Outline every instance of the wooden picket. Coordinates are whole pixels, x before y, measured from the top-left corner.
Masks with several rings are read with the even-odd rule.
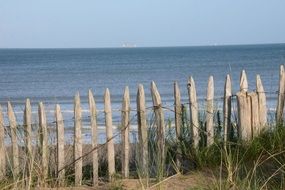
[[[137,94],[137,100],[136,98],[137,104],[137,113],[138,129],[139,149],[139,165],[138,169],[140,172],[140,176],[145,177],[149,176],[148,175],[148,142],[147,127],[146,114],[145,99],[145,95],[144,88],[142,84],[139,84]]]
[[[78,92],[75,96],[74,103],[74,160],[76,161],[75,164],[75,184],[76,186],[81,185],[82,181],[82,168],[83,162],[81,156],[82,158],[82,136],[81,132],[82,124],[82,113],[81,109],[80,96]]]
[[[115,173],[115,152],[114,148],[113,131],[112,116],[111,105],[111,101],[109,89],[107,88],[105,91],[104,98],[105,110],[104,108],[105,114],[105,120],[106,132],[107,150],[108,169],[108,172],[109,180],[110,182],[113,178]]]

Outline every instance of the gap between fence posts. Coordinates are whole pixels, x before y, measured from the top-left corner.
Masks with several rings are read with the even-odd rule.
[[[57,169],[58,185],[60,186],[64,185],[65,177],[65,169],[64,169],[60,171],[64,166],[65,164],[65,153],[64,146],[65,148],[64,135],[64,122],[63,117],[61,111],[60,105],[58,104],[56,104],[55,109],[56,128],[57,136]]]
[[[110,93],[108,87],[105,91],[104,98],[105,109],[104,107],[105,115],[105,119],[107,143],[107,150],[108,168],[108,173],[109,181],[111,181],[113,180],[113,176],[115,173],[115,153],[114,146],[113,133],[112,114],[111,106]]]
[[[82,168],[83,162],[81,156],[82,158],[82,136],[81,132],[82,124],[82,112],[80,102],[80,97],[79,93],[80,92],[76,93],[74,101],[74,159],[78,161],[75,162],[75,186],[78,186],[82,184]]]
[[[93,149],[98,146],[97,139],[97,116],[96,105],[92,91],[91,92],[91,88],[88,92],[88,97],[90,113],[90,118],[92,137],[92,149]],[[99,185],[98,184],[98,151],[99,150],[95,149],[92,154],[92,158],[93,174],[93,186]]]
[[[138,157],[139,164],[139,168],[140,176],[147,179],[147,188],[148,186],[148,142],[147,127],[146,114],[145,101],[145,97],[144,88],[142,84],[139,84],[137,93],[137,97],[136,102],[137,100],[137,114],[138,128],[139,148],[139,159]]]
[[[157,176],[159,181],[161,180],[164,174],[165,156],[165,131],[164,118],[164,114],[162,108],[162,104],[160,95],[157,89],[156,85],[153,80],[151,83],[151,92],[154,110],[155,115],[157,138],[157,144],[158,144],[157,148],[158,148],[157,152],[158,156],[157,155],[158,165],[158,171],[157,169],[158,174]]]

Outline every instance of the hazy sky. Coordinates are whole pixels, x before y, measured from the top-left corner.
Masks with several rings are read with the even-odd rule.
[[[57,48],[62,47],[72,48],[77,47],[119,47],[125,42],[137,44],[137,46],[182,46],[224,44],[285,43],[285,0],[99,0],[0,0],[0,48],[36,48],[53,47]]]

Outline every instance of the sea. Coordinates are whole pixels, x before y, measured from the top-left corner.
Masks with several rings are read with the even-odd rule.
[[[74,95],[78,92],[80,93],[83,115],[83,133],[85,143],[90,142],[90,121],[87,96],[89,88],[93,91],[98,111],[99,135],[99,140],[102,144],[106,139],[105,135],[103,94],[106,88],[110,89],[113,114],[114,133],[119,131],[115,128],[120,126],[120,112],[124,88],[128,86],[130,90],[131,104],[131,128],[133,132],[133,141],[136,141],[136,96],[138,84],[143,84],[146,96],[146,107],[152,108],[150,89],[151,80],[155,82],[162,99],[162,103],[165,108],[165,119],[171,122],[174,118],[173,107],[174,102],[173,93],[173,85],[175,81],[179,82],[183,104],[188,105],[187,81],[190,76],[194,77],[200,109],[205,108],[205,102],[207,83],[209,76],[214,76],[215,96],[215,110],[222,110],[222,99],[226,74],[231,74],[234,95],[239,89],[239,82],[240,72],[245,69],[249,84],[249,91],[255,91],[255,78],[258,73],[261,77],[267,97],[268,109],[275,109],[278,90],[279,70],[280,65],[285,63],[285,44],[267,44],[265,45],[243,45],[184,47],[113,48],[71,49],[0,49],[0,103],[4,113],[5,125],[9,126],[6,113],[7,101],[11,102],[15,111],[18,124],[22,125],[25,99],[29,98],[32,102],[33,120],[37,124],[37,105],[41,100],[44,104],[46,109],[50,131],[55,131],[54,116],[54,109],[56,104],[60,104],[64,116],[67,142],[72,142],[73,124],[73,107]],[[148,109],[150,119],[153,115],[152,110]]]

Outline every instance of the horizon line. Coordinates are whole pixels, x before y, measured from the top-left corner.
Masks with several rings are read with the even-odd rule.
[[[281,45],[285,44],[285,42],[276,43],[272,42],[274,43],[245,43],[237,44],[218,44],[200,45],[178,45],[156,46],[141,46],[131,47],[113,46],[109,46],[103,47],[105,46],[99,47],[0,47],[0,49],[129,49],[148,48],[173,48],[178,47],[176,48],[183,47],[212,47],[231,46],[245,46],[264,45]]]

